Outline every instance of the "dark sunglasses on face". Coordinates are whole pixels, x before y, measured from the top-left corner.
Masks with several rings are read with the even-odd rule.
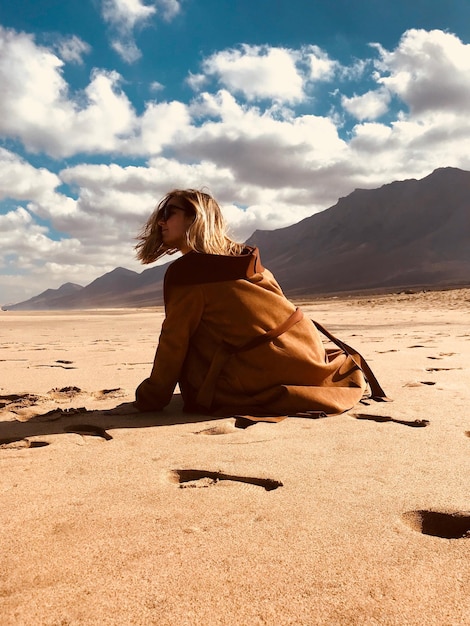
[[[168,219],[174,215],[176,211],[184,211],[182,212],[187,213],[189,212],[185,209],[181,208],[171,204],[168,204],[163,207],[159,219],[166,222]]]

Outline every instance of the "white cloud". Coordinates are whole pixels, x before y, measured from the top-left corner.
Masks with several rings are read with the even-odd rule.
[[[438,30],[429,31],[412,29],[404,34],[395,50],[388,52],[376,43],[381,58],[377,65],[382,74],[377,81],[403,100],[410,109],[411,115],[420,116],[433,111],[450,111],[455,113],[468,115],[468,104],[470,100],[470,44],[465,44],[455,35]]]
[[[66,157],[81,153],[159,154],[164,144],[171,144],[175,137],[184,131],[190,121],[186,105],[180,102],[148,102],[142,115],[138,118],[130,101],[121,87],[121,76],[115,71],[93,70],[89,84],[82,92],[72,94],[62,75],[63,62],[49,50],[37,45],[31,36],[0,28],[0,82],[4,88],[0,102],[0,135],[20,140],[27,149],[33,152],[43,152],[54,157]]]
[[[308,60],[310,68],[309,75],[309,79],[314,81],[325,80],[327,81],[332,79],[337,71],[340,69],[339,63],[330,59],[326,52],[325,52],[317,46],[308,46],[303,49],[303,54]]]
[[[7,300],[13,300],[16,294],[25,294],[24,286],[33,287],[35,294],[39,293],[41,286],[47,287],[47,273],[44,269],[45,260],[53,258],[58,263],[73,263],[79,260],[81,243],[76,239],[65,238],[60,240],[52,240],[47,233],[47,228],[36,223],[30,213],[21,207],[0,216],[0,267],[2,271],[0,277],[0,286],[7,287]],[[21,278],[26,271],[29,276],[27,280]],[[37,276],[41,277],[40,281],[35,280]],[[18,280],[11,282],[13,276]]]
[[[102,0],[101,10],[104,21],[110,26],[112,37],[111,45],[126,63],[133,63],[141,57],[141,53],[135,42],[134,35],[135,28],[144,28],[152,17],[161,15],[163,20],[170,21],[180,10],[180,0],[156,0],[148,5],[140,0]]]
[[[181,0],[157,0],[156,4],[158,12],[161,12],[164,20],[168,21],[172,19],[180,12],[181,8]]]
[[[233,49],[215,53],[203,62],[203,74],[216,77],[227,89],[236,93],[240,93],[249,100],[261,99],[265,98],[288,102],[301,101],[304,97],[302,77],[295,65],[295,56],[288,49],[263,46],[252,46],[244,44],[240,49]]]
[[[45,128],[51,125],[51,111],[59,109],[64,113],[71,107],[66,101],[67,86],[60,72],[63,62],[47,49],[36,45],[32,36],[0,27],[0,83],[2,87],[2,97],[0,101],[0,131],[6,136],[17,136],[28,144],[28,127],[36,126],[38,134],[45,134]]]
[[[140,0],[103,0],[102,5],[102,13],[104,20],[110,24],[114,25],[117,29],[126,33],[131,31],[136,25],[144,22],[157,12],[155,6],[146,5]]]
[[[69,37],[60,37],[55,44],[59,57],[66,62],[79,64],[79,65],[83,64],[83,56],[91,51],[91,46],[74,35]]]
[[[337,75],[342,79],[360,81],[368,72],[370,68],[373,64],[371,59],[355,59],[351,65],[342,66],[338,64],[336,65]]]
[[[12,198],[16,200],[39,200],[49,196],[60,183],[60,180],[58,176],[44,168],[35,168],[17,155],[0,147],[0,200],[7,198]]]
[[[135,114],[128,98],[119,88],[120,75],[116,72],[95,71],[90,82],[85,91],[86,105],[79,110],[75,110],[74,115],[67,120],[74,147],[75,152],[99,151],[103,152],[112,151],[118,147],[118,137],[130,133],[135,125]]]
[[[52,220],[60,217],[73,215],[76,211],[76,202],[71,198],[56,191],[56,189],[62,182],[59,176],[43,168],[35,168],[17,155],[0,147],[0,200],[12,199],[16,202],[27,202],[28,213],[23,207],[19,207],[16,213],[7,213],[8,219],[1,215],[0,217],[8,220],[20,218],[24,221],[30,222],[30,211],[43,218]]]
[[[80,188],[80,195],[77,201],[77,211],[71,216],[53,219],[54,225],[80,238],[84,245],[121,246],[121,258],[127,254],[127,267],[132,261],[133,239],[161,197],[173,188],[205,188],[216,196],[224,210],[234,237],[242,241],[249,237],[256,228],[274,228],[288,225],[311,213],[312,206],[309,202],[303,206],[292,201],[293,194],[284,189],[280,192],[245,183],[240,185],[229,168],[223,168],[211,162],[204,162],[191,165],[159,157],[151,160],[148,166],[142,167],[110,165],[81,165],[66,169],[60,173],[61,179],[68,184]]]
[[[274,203],[267,202],[262,204],[253,204],[245,208],[242,208],[232,204],[223,206],[222,210],[227,221],[231,235],[238,241],[245,241],[253,234],[255,230],[272,230],[284,227],[297,222],[311,214],[311,209],[303,206],[282,203],[278,201]],[[266,201],[270,197],[267,193]]]
[[[420,177],[438,167],[452,166],[470,170],[470,159],[467,148],[470,135],[470,119],[468,115],[468,104],[470,100],[470,45],[464,43],[454,35],[437,30],[429,31],[411,29],[404,34],[395,50],[388,51],[375,44],[380,56],[374,76],[379,90],[369,92],[357,98],[343,99],[344,107],[361,119],[374,119],[374,107],[382,108],[380,99],[388,93],[402,103],[402,109],[390,124],[359,124],[355,128],[349,145],[357,164],[364,164],[364,179],[368,179],[370,184],[387,176],[391,179],[398,178]],[[368,157],[370,166],[368,174],[365,168]]]
[[[149,103],[138,123],[139,127],[135,137],[127,142],[126,150],[131,153],[151,155],[160,153],[163,149],[165,145],[170,145],[178,141],[178,137],[186,133],[191,121],[187,106],[182,103],[177,101],[171,102]]]
[[[113,39],[111,42],[111,46],[122,59],[127,63],[131,64],[135,62],[142,56],[140,51],[133,39],[129,39],[125,40],[121,39]]]
[[[262,113],[254,107],[240,106],[228,92],[222,91],[215,96],[206,93],[202,95],[196,106],[198,115],[206,114],[220,119],[205,122],[199,127],[190,129],[175,150],[181,157],[206,159],[231,169],[237,180],[264,187],[280,188],[293,185],[306,186],[313,170],[341,158],[347,144],[339,138],[336,126],[326,117],[308,115],[292,116],[288,114],[280,120],[269,111]]]
[[[445,126],[448,134],[452,134],[451,128],[460,126],[463,133],[468,125],[468,104],[470,100],[470,45],[464,43],[455,35],[438,30],[429,31],[413,29],[405,32],[395,50],[388,51],[379,44],[370,44],[378,51],[379,59],[375,61],[375,70],[371,76],[376,82],[379,88],[351,97],[342,96],[341,102],[344,109],[359,120],[374,120],[388,112],[393,97],[402,102],[402,111],[398,117],[397,122],[405,120],[411,125],[416,124],[415,133],[421,137],[426,135],[430,141],[433,134],[437,137],[441,125]],[[397,128],[396,124],[392,123],[391,128]],[[434,132],[429,132],[431,126]]]
[[[157,81],[152,81],[149,86],[149,90],[153,92],[157,92],[162,90],[164,89],[164,85]]]
[[[387,112],[391,98],[390,94],[387,90],[382,88],[375,91],[370,91],[362,95],[349,98],[344,96],[341,100],[343,108],[350,114],[359,120],[373,120],[378,118]]]
[[[211,163],[190,165],[159,157],[151,160],[148,166],[134,166],[122,167],[116,164],[106,165],[79,165],[68,168],[60,173],[61,179],[68,184],[81,190],[77,203],[81,212],[95,218],[97,222],[108,217],[116,221],[126,220],[133,223],[132,231],[136,233],[161,197],[173,188],[201,187],[205,185],[212,187],[225,187],[233,184],[233,179],[228,171],[218,167]],[[93,224],[89,231],[92,238],[96,236]],[[128,238],[129,231],[120,235]],[[116,229],[123,230],[118,223]]]
[[[49,50],[35,44],[33,37],[26,34],[0,28],[0,83],[2,87],[2,97],[0,101],[0,132],[3,136],[19,139],[28,150],[57,156],[68,156],[81,152],[105,152],[117,149],[120,135],[132,133],[134,129],[135,113],[127,97],[120,89],[120,76],[115,72],[96,70],[84,92],[72,98],[61,71],[63,62]]]
[[[306,88],[320,81],[330,81],[341,68],[338,62],[331,60],[325,52],[316,45],[304,46],[297,50],[278,47],[242,44],[238,47],[215,53],[202,62],[202,73],[189,75],[186,82],[196,91],[207,85],[209,77],[215,78],[219,84],[232,93],[241,95],[250,102],[267,99],[277,103],[285,103],[294,104],[302,102],[306,99]]]
[[[185,82],[195,91],[199,91],[206,85],[208,81],[208,77],[203,74],[194,74],[190,72]]]

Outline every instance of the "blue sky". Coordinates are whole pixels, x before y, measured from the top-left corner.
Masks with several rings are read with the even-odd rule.
[[[255,230],[284,227],[332,205],[358,187],[371,188],[396,180],[425,177],[437,167],[454,166],[469,170],[470,100],[470,1],[462,0],[381,1],[377,0],[84,0],[80,2],[17,0],[0,5],[0,304],[17,302],[69,281],[84,285],[118,265],[141,271],[133,254],[134,237],[161,196],[174,187],[206,187],[219,199],[235,239],[244,240]]]

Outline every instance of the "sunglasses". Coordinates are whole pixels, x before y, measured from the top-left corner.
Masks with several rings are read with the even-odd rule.
[[[175,211],[182,211],[187,214],[189,214],[189,211],[181,207],[169,203],[165,205],[161,211],[159,219],[166,222],[171,216],[175,214]]]

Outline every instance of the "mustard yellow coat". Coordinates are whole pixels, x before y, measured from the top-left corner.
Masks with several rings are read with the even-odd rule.
[[[280,326],[295,314],[296,308],[285,296],[271,273],[262,267],[257,249],[246,248],[243,255],[232,257],[191,252],[172,263],[167,270],[164,287],[165,317],[150,377],[143,381],[136,390],[136,407],[142,411],[160,410],[169,403],[177,383],[180,387],[186,410],[216,415],[247,414],[261,416],[285,415],[308,411],[322,411],[328,414],[336,414],[351,409],[361,398],[366,388],[364,375],[351,358],[341,350],[326,351],[318,331],[310,319],[297,314],[289,329],[273,339],[255,347],[237,352],[239,348]]]

